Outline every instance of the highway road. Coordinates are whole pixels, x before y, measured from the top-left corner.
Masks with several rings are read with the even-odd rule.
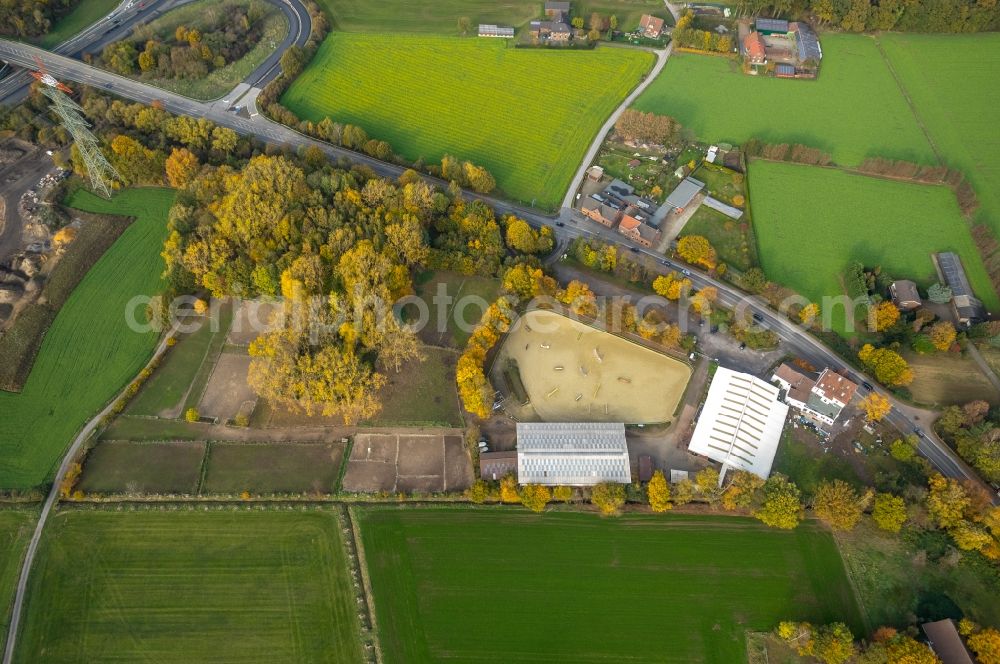
[[[97,53],[110,43],[128,37],[136,26],[153,20],[168,11],[194,0],[125,0],[109,14],[53,49],[53,53],[79,59],[85,53]],[[265,60],[245,78],[243,88],[262,87],[280,74],[280,57],[291,45],[304,46],[311,32],[311,19],[304,5],[297,0],[266,0],[277,7],[285,16],[289,28],[283,40]],[[23,99],[27,94],[32,78],[27,72],[17,71],[0,80],[0,104],[14,103]]]
[[[51,73],[62,80],[88,84],[124,98],[145,103],[158,99],[166,109],[174,113],[206,118],[218,124],[269,143],[296,148],[317,146],[332,158],[344,158],[367,166],[381,176],[395,178],[403,172],[404,168],[310,138],[259,115],[248,118],[241,117],[218,104],[198,101],[172,93],[95,68],[76,60],[21,43],[0,39],[0,59],[19,66],[33,67],[37,56]],[[798,325],[770,309],[763,300],[746,294],[729,284],[692,269],[691,278],[696,287],[712,286],[718,289],[720,303],[737,310],[759,315],[762,323],[781,337],[791,350],[816,366],[828,366],[842,372],[856,382],[875,384],[875,380],[852,368],[836,354]],[[613,231],[584,218],[569,208],[563,208],[558,215],[547,215],[492,197],[466,192],[467,197],[485,201],[500,214],[514,214],[537,226],[550,226],[562,247],[575,237],[597,238],[628,247],[639,255],[645,255],[653,269],[665,274],[675,268],[662,264],[663,257],[647,249],[639,247]],[[894,407],[887,420],[903,432],[916,433],[920,438],[919,449],[943,475],[981,482],[975,474],[931,429],[933,413],[904,404],[879,388],[874,388],[890,399]],[[442,180],[428,179],[444,187]]]

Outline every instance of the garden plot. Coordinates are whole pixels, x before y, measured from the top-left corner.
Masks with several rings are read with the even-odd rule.
[[[247,383],[247,377],[251,359],[248,355],[232,353],[221,354],[199,403],[198,412],[203,417],[213,418],[220,422],[227,422],[241,412],[247,413],[247,406],[256,401],[256,395]]]

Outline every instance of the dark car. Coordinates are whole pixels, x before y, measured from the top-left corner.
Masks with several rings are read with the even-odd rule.
[[[753,319],[758,322],[762,322],[763,318],[762,314],[758,313],[753,313]]]
[[[630,251],[634,253],[639,253],[640,250],[638,248],[634,247],[630,247]]]
[[[744,342],[742,342],[739,347],[740,350],[745,350],[746,348],[746,343]]]
[[[862,387],[866,392],[870,392],[874,389],[872,385],[870,383],[866,382],[862,382]]]
[[[564,227],[565,225],[565,223],[560,221],[558,221],[554,224],[558,227]]]
[[[713,334],[718,332],[719,330],[719,326],[717,325],[712,325],[710,328],[710,332],[713,333]]]

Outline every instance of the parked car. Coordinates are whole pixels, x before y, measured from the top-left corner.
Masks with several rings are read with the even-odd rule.
[[[746,348],[746,343],[744,342],[742,342],[739,347],[740,350],[745,350]]]
[[[630,247],[630,251],[634,253],[639,253],[640,250],[638,248],[634,247]]]
[[[866,392],[870,392],[874,389],[872,385],[870,383],[866,382],[862,382],[862,387]]]
[[[558,221],[554,224],[558,227],[564,227],[565,225],[565,223],[560,221]]]

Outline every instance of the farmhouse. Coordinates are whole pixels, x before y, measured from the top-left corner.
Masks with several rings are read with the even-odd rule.
[[[658,39],[662,34],[664,26],[664,19],[645,14],[641,18],[639,28],[644,37],[651,39]]]
[[[581,206],[581,211],[584,215],[597,222],[608,227],[613,227],[621,218],[622,214],[620,210],[602,201],[596,200],[592,197],[588,197]]]
[[[761,66],[767,64],[766,46],[760,32],[751,32],[744,38],[743,43],[744,53],[748,63],[752,66]]]
[[[650,247],[659,240],[661,234],[659,230],[647,223],[647,217],[640,212],[634,207],[629,207],[622,217],[619,227],[619,232],[623,235],[645,247]]]
[[[779,366],[772,377],[772,381],[778,383],[785,394],[784,402],[818,424],[827,427],[832,426],[843,410],[850,402],[858,388],[856,384],[827,368],[815,379],[786,363]]]
[[[531,36],[541,41],[568,42],[571,35],[571,28],[566,24],[561,22],[551,21],[532,21],[530,25],[529,32]]]
[[[494,24],[480,24],[478,30],[478,36],[486,38],[513,38],[515,35],[515,31],[513,27],[493,25]]]
[[[705,186],[703,182],[687,176],[671,193],[664,203],[678,212],[683,212],[684,208],[691,203],[691,202]]]
[[[479,456],[480,470],[480,475],[482,479],[496,481],[509,474],[514,474],[517,470],[517,451],[502,451],[500,452],[481,452]]]
[[[972,289],[959,256],[952,252],[942,252],[934,255],[934,259],[937,270],[941,278],[952,291],[952,307],[954,316],[960,325],[969,326],[975,323],[984,321],[987,315],[982,302],[974,296]]]
[[[921,299],[916,285],[913,281],[907,280],[898,280],[891,283],[889,287],[889,291],[893,302],[900,310],[905,311],[913,310],[921,306]]]
[[[518,422],[517,427],[517,474],[519,484],[589,486],[604,482],[631,483],[631,470],[623,423],[528,423]]]
[[[728,468],[742,469],[766,479],[769,475],[789,407],[779,400],[779,388],[749,374],[736,372],[720,366],[714,376],[704,405],[688,447],[690,452],[705,456],[722,464],[720,484]]]

